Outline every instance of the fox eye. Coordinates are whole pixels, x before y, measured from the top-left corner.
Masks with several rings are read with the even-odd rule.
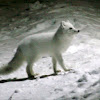
[[[73,28],[70,27],[69,29],[71,30]]]

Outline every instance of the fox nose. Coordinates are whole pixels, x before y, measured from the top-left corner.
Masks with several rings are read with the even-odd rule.
[[[80,32],[80,30],[76,30],[73,32]]]

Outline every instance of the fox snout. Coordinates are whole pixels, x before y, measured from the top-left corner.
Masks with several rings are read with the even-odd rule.
[[[80,32],[80,30],[76,30],[75,28],[68,28],[71,30],[73,29],[75,33],[76,32]]]
[[[74,32],[80,32],[80,30],[75,29]]]
[[[79,33],[81,31],[79,30],[75,30],[73,31]]]

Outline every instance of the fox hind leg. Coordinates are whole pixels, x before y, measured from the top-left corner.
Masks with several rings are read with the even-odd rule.
[[[26,70],[28,77],[34,77],[34,73],[32,68],[33,64],[28,64],[26,68]]]
[[[33,68],[32,68],[34,64],[35,60],[36,62],[35,56],[34,59],[30,58],[32,59],[28,59],[28,63],[26,69],[26,70],[28,77],[30,77],[31,78],[35,76],[34,73]]]

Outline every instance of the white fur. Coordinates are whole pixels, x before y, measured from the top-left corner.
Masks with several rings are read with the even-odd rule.
[[[63,21],[60,24],[59,28],[58,29],[54,35],[46,34],[40,34],[32,35],[28,37],[21,41],[21,43],[19,45],[16,53],[14,57],[8,64],[8,66],[4,67],[3,66],[1,70],[0,68],[0,74],[7,74],[7,69],[9,69],[10,67],[11,71],[9,73],[15,70],[16,69],[17,69],[17,67],[21,66],[22,63],[21,62],[26,61],[27,63],[26,71],[29,77],[34,76],[34,71],[33,73],[32,67],[34,63],[35,62],[41,57],[47,55],[52,57],[53,69],[55,74],[57,74],[57,67],[56,69],[57,61],[66,72],[68,70],[65,66],[63,62],[63,60],[61,54],[63,52],[69,47],[70,43],[73,38],[73,34],[74,35],[78,33],[78,30],[74,28],[74,27],[68,20],[67,22]],[[14,58],[19,58],[14,60],[13,60]],[[21,64],[17,64],[18,61]],[[15,61],[16,63],[12,63]],[[12,68],[12,67],[16,67],[16,68]],[[21,56],[22,60],[20,58]],[[71,28],[73,29],[68,29]],[[17,54],[17,57],[15,57],[16,56]],[[6,73],[5,71],[6,68]],[[19,54],[20,52],[20,56]]]

